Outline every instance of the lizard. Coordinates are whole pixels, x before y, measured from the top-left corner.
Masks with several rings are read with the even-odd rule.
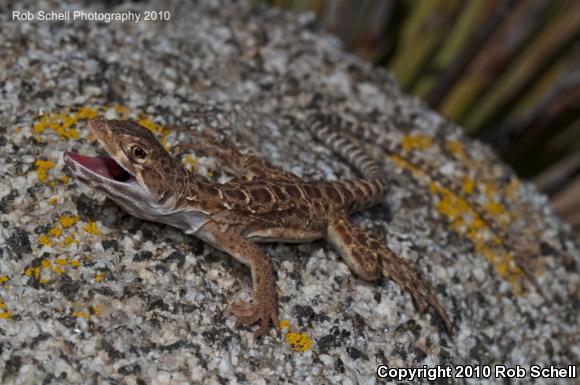
[[[265,335],[278,321],[278,299],[271,259],[256,243],[265,242],[301,243],[324,239],[331,245],[356,275],[366,281],[378,281],[384,277],[392,279],[402,290],[410,293],[421,315],[429,305],[451,335],[453,328],[448,315],[430,287],[422,281],[411,264],[394,253],[376,233],[355,226],[349,217],[352,213],[369,208],[380,203],[389,189],[389,180],[379,164],[364,152],[355,140],[314,124],[311,130],[316,137],[346,159],[362,176],[339,181],[307,181],[256,156],[243,154],[233,145],[210,135],[199,135],[205,140],[189,146],[212,156],[235,178],[222,184],[187,170],[180,162],[169,154],[151,131],[131,120],[114,120],[98,117],[87,122],[89,130],[106,150],[108,157],[92,157],[71,152],[64,152],[64,160],[74,177],[106,195],[132,216],[145,220],[170,225],[196,237],[249,267],[252,279],[252,302],[237,300],[227,308],[237,318],[236,325],[259,325],[255,336]]]

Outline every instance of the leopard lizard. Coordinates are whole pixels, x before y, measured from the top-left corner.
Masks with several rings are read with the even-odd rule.
[[[278,319],[278,298],[270,256],[257,246],[257,242],[281,242],[300,243],[324,239],[332,246],[356,275],[366,281],[377,281],[384,277],[392,279],[401,289],[410,292],[421,314],[429,305],[443,322],[449,333],[453,329],[447,313],[429,286],[422,281],[410,263],[400,257],[387,246],[383,238],[372,232],[356,226],[348,217],[353,213],[381,203],[389,188],[389,180],[380,165],[366,153],[355,139],[335,130],[323,120],[314,116],[305,123],[314,136],[347,160],[360,173],[362,177],[338,181],[306,181],[287,171],[273,166],[257,156],[243,154],[232,144],[209,134],[199,135],[202,140],[188,147],[214,157],[234,178],[226,183],[219,183],[186,170],[179,161],[172,157],[148,129],[131,120],[110,120],[100,117],[89,121],[88,127],[105,149],[109,157],[92,157],[69,152],[65,152],[65,162],[75,177],[109,197],[128,213],[140,219],[167,224],[194,236],[217,249],[226,253],[250,268],[253,288],[252,302],[238,300],[227,308],[237,319],[238,324],[249,325],[260,323],[255,335],[264,335]]]

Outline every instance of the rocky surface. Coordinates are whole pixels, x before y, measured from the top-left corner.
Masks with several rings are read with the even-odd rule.
[[[3,384],[60,384],[313,383],[371,384],[382,382],[375,375],[377,366],[433,368],[437,365],[519,365],[528,370],[532,364],[562,366],[579,363],[579,253],[566,227],[554,215],[548,203],[531,185],[521,183],[482,145],[466,139],[461,130],[430,111],[418,101],[399,92],[393,79],[384,71],[343,52],[336,40],[320,31],[311,16],[298,16],[245,3],[212,1],[186,6],[179,2],[128,3],[117,8],[84,8],[83,2],[43,1],[10,1],[0,4],[0,271],[0,377]],[[175,229],[130,218],[100,194],[67,177],[61,154],[66,150],[94,154],[102,151],[86,130],[86,119],[99,114],[140,119],[174,149],[185,136],[160,127],[179,123],[199,130],[218,125],[239,144],[304,177],[336,179],[354,175],[346,163],[315,142],[299,123],[302,110],[312,105],[374,127],[464,186],[465,192],[536,253],[521,252],[543,289],[543,298],[526,280],[509,253],[496,244],[465,202],[377,148],[368,148],[386,164],[394,184],[383,205],[355,216],[358,224],[384,232],[389,246],[413,264],[434,289],[456,325],[455,335],[447,335],[430,315],[420,317],[410,297],[389,280],[374,285],[358,280],[324,243],[263,245],[275,261],[283,330],[255,342],[251,328],[238,328],[224,308],[242,291],[246,297],[251,283],[245,268]],[[171,20],[151,22],[11,22],[11,10],[43,10],[121,11],[171,10]],[[201,172],[220,178],[212,160],[183,156],[183,161]],[[438,378],[434,383],[465,383],[463,378]],[[467,383],[497,383],[493,376]],[[549,383],[572,384],[574,380],[559,379]],[[528,378],[520,383],[547,382]]]

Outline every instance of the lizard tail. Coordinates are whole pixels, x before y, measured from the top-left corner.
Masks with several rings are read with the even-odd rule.
[[[467,193],[459,182],[442,174],[434,167],[418,157],[412,152],[405,150],[400,143],[394,141],[378,131],[378,127],[371,125],[362,130],[359,125],[331,114],[316,113],[308,119],[314,122],[320,122],[317,127],[324,127],[319,134],[314,133],[316,137],[323,136],[327,132],[332,130],[328,127],[333,127],[335,131],[344,132],[346,136],[360,136],[364,141],[376,144],[389,155],[398,158],[427,176],[430,180],[439,184],[467,202],[491,232],[500,242],[506,251],[513,252],[517,264],[541,296],[545,297],[542,289],[528,265],[516,251],[518,242],[505,229],[500,226],[493,216],[489,214]],[[375,162],[376,168],[380,166]],[[323,142],[327,143],[323,137]],[[341,152],[337,151],[343,156]]]
[[[337,116],[317,113],[309,115],[306,121],[306,126],[316,138],[346,160],[350,164],[360,172],[365,179],[386,179],[387,176],[380,164],[374,159],[365,153],[360,142],[349,136],[345,136],[335,129],[341,123]]]

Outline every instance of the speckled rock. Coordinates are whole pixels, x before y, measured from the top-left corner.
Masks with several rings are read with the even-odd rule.
[[[522,366],[529,376],[511,383],[547,383],[546,379],[530,379],[530,365],[565,367],[579,362],[579,254],[571,234],[532,185],[519,182],[488,148],[465,138],[462,131],[425,107],[420,101],[400,93],[390,74],[342,51],[336,39],[321,32],[311,16],[299,16],[242,2],[204,1],[188,5],[175,1],[129,4],[99,11],[120,12],[168,9],[172,20],[151,22],[9,22],[11,10],[82,10],[86,2],[44,1],[10,1],[0,4],[0,233],[0,376],[2,384],[164,384],[215,383],[377,384],[376,366],[431,368],[463,364]],[[375,285],[360,281],[324,242],[297,245],[271,244],[262,246],[274,259],[284,329],[255,342],[251,328],[235,328],[235,320],[224,309],[238,295],[248,299],[250,282],[247,270],[227,257],[169,227],[144,222],[128,216],[99,193],[67,177],[61,154],[67,150],[95,154],[103,151],[86,130],[86,119],[98,114],[139,119],[175,150],[188,134],[161,127],[178,124],[200,130],[217,126],[240,145],[305,178],[337,179],[354,175],[353,169],[314,140],[300,124],[301,112],[311,105],[362,123],[362,128],[393,139],[450,178],[456,178],[476,204],[495,215],[503,227],[537,253],[518,250],[542,286],[543,296],[526,280],[509,253],[496,242],[466,202],[375,146],[368,147],[390,173],[394,186],[382,205],[355,216],[356,223],[385,233],[387,245],[411,262],[434,289],[456,325],[455,335],[447,335],[431,314],[420,317],[410,297],[389,280]],[[212,160],[191,156],[182,156],[184,163],[215,178],[224,178]],[[465,383],[463,378],[439,376],[435,384]],[[498,384],[493,375],[474,380],[470,383]],[[574,380],[558,379],[549,383],[571,384]]]

